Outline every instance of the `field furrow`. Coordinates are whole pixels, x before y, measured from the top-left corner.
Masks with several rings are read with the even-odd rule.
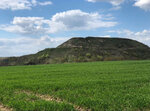
[[[87,109],[80,106],[74,104],[61,99],[57,97],[58,98],[48,95],[36,94],[38,93],[34,94],[33,92],[29,91],[21,91],[19,92],[15,92],[18,93],[24,93],[28,95],[34,95],[39,98],[46,101],[54,101],[58,103],[63,103],[64,101],[64,103],[72,105],[76,111],[92,111],[89,109]]]
[[[0,111],[13,111],[13,110],[1,104],[0,105]]]

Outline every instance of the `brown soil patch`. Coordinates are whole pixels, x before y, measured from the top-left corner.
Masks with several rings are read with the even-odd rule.
[[[87,109],[74,104],[66,101],[59,98],[55,98],[55,97],[49,95],[35,94],[33,92],[27,91],[22,91],[18,93],[24,93],[30,95],[32,94],[38,97],[43,100],[48,101],[54,101],[59,103],[63,102],[68,104],[73,105],[73,107],[76,109],[74,110],[81,111],[92,111],[89,109]]]
[[[5,106],[1,104],[0,105],[0,111],[12,111],[12,109],[8,108]]]

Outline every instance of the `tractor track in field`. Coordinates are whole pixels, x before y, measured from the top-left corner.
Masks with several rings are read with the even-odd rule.
[[[89,109],[87,109],[74,104],[66,101],[59,98],[58,98],[48,95],[36,94],[30,91],[22,91],[18,93],[24,93],[28,95],[34,95],[43,100],[48,101],[54,101],[58,103],[62,103],[63,102],[68,104],[73,105],[74,109],[78,111],[92,111]]]
[[[13,111],[13,110],[5,106],[0,103],[0,111]]]

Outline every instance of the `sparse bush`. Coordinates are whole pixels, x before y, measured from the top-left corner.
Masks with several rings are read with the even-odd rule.
[[[97,55],[97,60],[99,61],[103,60],[103,56]]]
[[[89,58],[91,58],[91,54],[90,53],[86,53],[86,57]]]

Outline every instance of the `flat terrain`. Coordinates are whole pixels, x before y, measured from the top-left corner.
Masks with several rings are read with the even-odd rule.
[[[123,110],[125,111],[150,110],[150,61],[119,61],[115,62],[95,62],[83,63],[61,64],[42,65],[30,66],[20,66],[4,67],[0,67],[0,110],[5,111],[9,111],[13,110],[20,111],[72,111],[77,110],[82,111],[86,110],[99,111],[118,111]]]

